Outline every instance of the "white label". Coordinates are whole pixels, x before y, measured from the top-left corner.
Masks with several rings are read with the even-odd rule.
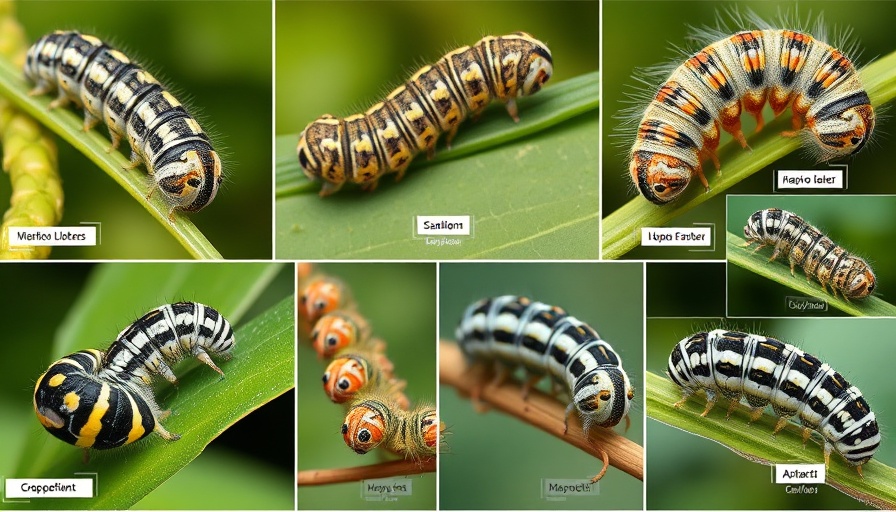
[[[542,479],[543,491],[543,497],[561,497],[584,496],[599,495],[599,489],[598,483],[593,483],[589,480],[563,479]]]
[[[470,216],[416,216],[416,235],[448,235],[461,236],[470,235],[470,226],[471,228]]]
[[[777,464],[775,467],[775,484],[804,484],[825,483],[825,468],[824,464]]]
[[[641,246],[711,246],[711,228],[707,227],[690,228],[684,227],[642,227]]]
[[[844,189],[844,170],[779,170],[777,174],[777,189]]]
[[[10,247],[42,246],[95,246],[97,238],[97,226],[70,226],[66,227],[8,227],[8,238]]]
[[[364,480],[361,482],[362,488],[362,495],[366,497],[412,496],[412,481],[407,478],[385,478],[383,479],[376,479]]]
[[[7,478],[5,482],[5,497],[10,498],[89,498],[94,497],[93,490],[93,479],[74,479],[23,479]]]

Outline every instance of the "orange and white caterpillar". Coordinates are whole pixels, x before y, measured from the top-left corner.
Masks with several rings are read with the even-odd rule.
[[[370,338],[372,329],[366,319],[355,311],[347,310],[337,310],[325,315],[318,320],[311,331],[311,337],[312,345],[320,358],[330,358],[343,349],[350,347],[369,347],[380,351],[384,350],[384,343],[378,340],[374,343]]]
[[[402,391],[406,385],[405,381],[396,379],[394,375],[394,366],[381,350],[359,350],[355,348],[350,348],[339,352],[327,367],[322,379],[325,393],[335,403],[344,403],[351,400],[360,392],[374,390],[385,393],[393,399],[401,409],[408,409],[409,401]]]
[[[629,152],[629,171],[634,184],[645,198],[656,204],[664,204],[677,199],[695,174],[708,191],[709,184],[702,170],[702,162],[709,158],[719,170],[720,163],[716,154],[722,129],[732,134],[742,147],[747,148],[746,139],[741,129],[740,114],[745,111],[757,119],[757,131],[763,127],[762,108],[768,103],[776,117],[790,107],[793,113],[792,129],[781,134],[790,137],[801,135],[812,156],[819,162],[854,155],[866,145],[875,127],[875,112],[854,65],[842,51],[818,38],[799,30],[771,28],[759,20],[752,20],[759,28],[742,31],[726,37],[716,33],[716,38],[675,68],[654,94],[638,125],[636,138]]]
[[[340,309],[344,309],[353,305],[352,295],[348,287],[339,279],[329,276],[308,277],[307,283],[302,289],[299,302],[299,315],[310,325],[314,325],[323,315]]]
[[[353,403],[346,416],[342,428],[342,433],[345,443],[358,454],[364,454],[381,445],[396,454],[419,461],[435,456],[438,448],[440,432],[444,430],[444,424],[439,421],[434,407],[421,405],[412,410],[404,410],[393,400],[373,395],[361,397]]]
[[[297,147],[297,156],[304,173],[309,179],[325,181],[319,195],[326,196],[338,191],[346,182],[358,184],[366,190],[374,190],[382,175],[395,172],[399,181],[414,157],[421,151],[433,156],[439,135],[445,131],[448,144],[454,136],[460,123],[468,116],[478,116],[494,98],[505,102],[509,115],[518,122],[516,98],[537,93],[552,74],[552,56],[546,45],[523,31],[503,36],[487,36],[471,47],[465,46],[448,53],[435,64],[422,67],[410,79],[364,113],[341,118],[327,114],[310,123],[301,133]]]

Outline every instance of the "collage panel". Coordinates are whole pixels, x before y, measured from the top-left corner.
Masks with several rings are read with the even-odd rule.
[[[896,195],[776,195],[732,196],[728,198],[728,315],[735,317],[766,316],[894,316],[896,310],[888,302],[896,265],[886,242],[896,236],[896,228],[887,220],[896,215]]]
[[[643,505],[643,384],[642,379],[643,265],[604,263],[441,263],[440,274],[440,411],[448,428],[448,451],[440,456],[440,508],[444,510],[467,509],[640,509]],[[595,485],[590,482],[602,472],[601,450],[608,452],[610,466]],[[588,411],[589,436],[582,435],[582,411]],[[571,404],[570,385],[576,387],[577,405]],[[560,375],[552,384],[545,374]],[[549,345],[551,358],[541,356]],[[568,366],[556,362],[568,358]]]
[[[315,265],[300,263],[298,269],[299,304],[298,385],[301,391],[298,398],[297,462],[298,470],[297,508],[316,510],[436,509],[436,449],[451,442],[439,436],[445,425],[436,414],[436,265],[431,263],[331,263]]]
[[[896,325],[894,319],[712,319],[703,318],[647,319],[648,509],[686,510],[860,509],[886,507],[888,472],[896,457],[896,450],[876,435],[886,437],[887,421],[896,405],[886,376],[887,355],[893,351],[888,335]],[[751,422],[751,409],[744,400],[730,407],[729,400],[720,396],[716,405],[702,418],[708,400],[702,390],[675,408],[683,390],[669,378],[669,359],[684,349],[691,359],[675,358],[679,381],[691,382],[686,376],[690,370],[695,381],[700,378],[698,353],[717,361],[716,376],[728,364],[733,372],[749,371],[748,376],[714,380],[709,389],[720,392],[723,381],[732,390],[743,384],[754,397],[769,392],[780,409],[799,408],[798,417],[813,418],[809,408],[825,407],[829,382],[858,388],[829,402],[845,407],[834,417],[821,420],[804,445],[800,422],[782,420],[770,406],[763,409],[760,417]],[[827,472],[828,485],[775,483],[776,471],[766,464],[814,464],[824,468],[824,444],[830,439],[833,447]],[[760,374],[767,371],[787,372],[787,383],[775,382],[767,392],[755,386]],[[771,347],[794,357],[784,364],[751,356]],[[782,399],[806,385],[809,398]],[[873,455],[858,471],[842,454],[846,451],[857,463]],[[743,359],[731,357],[738,347],[745,347]],[[825,373],[831,380],[815,385]],[[844,493],[869,493],[857,498]],[[848,430],[841,443],[835,442]],[[777,423],[782,429],[773,435]]]
[[[3,509],[197,509],[293,509],[295,497],[293,474],[295,311],[293,265],[278,263],[71,263],[37,264],[7,263],[0,266],[0,282],[4,283],[1,321],[6,333],[5,371],[0,376],[0,473],[4,478]],[[29,485],[49,487],[55,481],[61,494],[24,498],[10,494]],[[88,497],[72,497],[70,492],[87,492]]]
[[[0,185],[0,203],[12,204],[2,229],[4,258],[105,259],[270,259],[273,253],[271,192],[272,60],[271,5],[264,2],[80,2],[50,1],[46,2],[4,2],[4,90],[3,121],[4,167],[13,186]],[[7,226],[59,226],[51,235],[7,235]],[[31,44],[40,59],[24,74],[25,53]],[[67,101],[57,99],[59,82],[68,92],[67,106],[50,107]],[[121,140],[114,151],[110,122]],[[72,72],[81,74],[78,82],[67,78]],[[138,156],[131,158],[130,144],[136,146]],[[30,241],[51,246],[21,245]],[[21,109],[36,121],[17,114]],[[89,115],[80,107],[87,100]]]
[[[594,259],[598,258],[599,48],[599,2],[486,2],[277,2],[276,246],[278,258],[341,259]],[[502,64],[500,75],[488,65],[488,56]],[[516,106],[509,116],[499,94]]]
[[[718,2],[627,2],[607,0],[603,12],[603,128],[602,179],[603,231],[602,252],[605,259],[724,259],[725,194],[771,194],[777,192],[892,194],[895,186],[886,179],[893,140],[882,133],[888,131],[884,104],[892,98],[878,86],[877,77],[889,66],[885,57],[896,47],[886,21],[896,4],[873,2],[804,2],[785,4],[756,1]],[[712,65],[737,53],[737,31],[765,29],[751,34],[744,47],[771,42],[788,28],[810,34],[816,49],[838,48],[859,70],[859,82],[851,81],[832,94],[820,95],[809,114],[817,114],[816,125],[830,128],[855,127],[857,133],[842,147],[857,149],[852,156],[821,162],[831,154],[820,148],[810,129],[802,130],[799,137],[781,137],[793,129],[790,108],[776,118],[768,104],[762,111],[765,126],[756,134],[757,123],[745,105],[739,119],[747,149],[723,129],[715,129],[714,119],[728,119],[733,132],[738,107],[724,111],[722,97],[740,94],[751,79],[747,73],[727,76]],[[807,175],[837,174],[835,185],[778,183],[786,171],[807,171]],[[813,56],[799,72],[785,75],[810,96],[823,86],[810,86],[820,62]],[[670,202],[654,205],[640,192],[639,183]],[[861,113],[856,112],[866,95],[878,113],[871,129],[866,104]],[[837,51],[828,50],[837,60],[836,76],[853,76]],[[688,58],[711,44],[714,60],[704,66],[706,52],[688,64]],[[762,95],[769,88],[761,82],[753,99],[768,100],[772,94]],[[710,149],[716,142],[721,174],[716,171]],[[698,242],[682,235],[700,233],[712,236]],[[630,173],[633,148],[638,150],[634,179]],[[694,171],[699,165],[704,174],[709,192]],[[756,67],[776,65],[780,59],[767,59]],[[800,42],[791,46],[803,50],[809,47]],[[841,145],[842,130],[832,144]]]

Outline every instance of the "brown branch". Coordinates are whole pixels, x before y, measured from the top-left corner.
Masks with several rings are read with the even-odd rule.
[[[347,468],[308,470],[298,472],[297,482],[298,486],[309,485],[321,485],[359,481],[367,479],[384,478],[396,476],[420,474],[436,471],[436,459],[432,457],[421,462],[413,460],[399,460],[370,465]]]
[[[483,403],[487,403],[572,445],[597,458],[602,459],[602,448],[608,454],[611,465],[643,481],[643,448],[636,443],[616,433],[611,429],[597,427],[591,428],[589,437],[585,436],[578,422],[570,420],[568,433],[564,434],[565,406],[552,397],[535,389],[530,391],[527,399],[521,400],[521,389],[519,383],[512,381],[506,381],[501,384],[489,383],[479,389],[479,398]],[[471,377],[473,373],[457,344],[451,342],[441,341],[439,351],[440,362],[439,367],[440,382],[454,387],[464,396],[469,397],[479,385],[479,379]]]

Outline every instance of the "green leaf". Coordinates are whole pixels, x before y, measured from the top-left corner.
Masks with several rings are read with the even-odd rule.
[[[458,134],[450,150],[442,149],[431,162],[419,155],[402,183],[396,184],[387,176],[373,194],[351,187],[324,199],[315,196],[319,186],[303,178],[294,154],[299,135],[279,136],[276,145],[277,179],[277,238],[278,258],[397,258],[548,258],[595,258],[598,248],[598,111],[599,73],[591,73],[551,86],[533,96],[520,99],[520,123],[510,121],[501,105],[492,105],[477,122],[467,121]],[[459,245],[428,246],[424,237],[414,237],[415,215],[472,215],[474,236],[457,238]]]
[[[768,442],[777,420],[773,416],[766,414],[750,425],[747,406],[737,405],[730,419],[726,419],[726,403],[720,403],[705,417],[700,416],[705,407],[705,399],[692,397],[679,408],[672,406],[681,399],[681,391],[673,382],[647,371],[646,387],[648,391],[646,399],[648,417],[674,427],[719,443],[748,460],[768,465],[781,461],[818,464],[821,459],[820,450],[804,449],[801,435],[801,427],[791,422],[774,437],[774,442]],[[896,470],[873,459],[863,466],[864,478],[852,467],[845,463],[835,454],[827,471],[828,484],[863,502],[880,508],[893,509],[896,504]]]
[[[715,197],[721,195],[734,185],[800,147],[800,139],[781,137],[780,133],[790,128],[789,116],[780,116],[758,133],[748,138],[751,151],[744,151],[735,143],[730,143],[720,150],[719,158],[725,162],[723,175],[717,177],[711,169],[704,169],[712,189],[705,194],[698,180],[694,179],[682,197],[670,204],[658,206],[638,196],[605,217],[603,223],[602,258],[607,259],[618,259],[640,243],[640,227],[651,226],[662,226],[679,216]],[[896,51],[861,69],[860,75],[874,106],[879,107],[893,100],[896,95]]]
[[[98,128],[87,132],[83,131],[83,119],[71,109],[61,108],[50,110],[49,105],[53,98],[49,95],[33,96],[28,95],[29,87],[21,77],[21,72],[5,59],[0,59],[0,94],[8,98],[19,108],[56,133],[92,161],[120,185],[164,226],[193,257],[207,259],[222,259],[220,254],[185,214],[175,214],[173,223],[168,219],[169,207],[160,193],[154,193],[150,199],[146,197],[154,188],[144,171],[126,168],[130,163],[120,151],[109,151],[110,141]]]
[[[872,295],[862,300],[847,301],[841,296],[835,296],[822,290],[820,285],[815,281],[810,281],[806,279],[802,272],[791,274],[790,268],[786,261],[768,262],[768,253],[754,252],[756,246],[746,247],[744,239],[727,231],[726,235],[727,257],[729,262],[783,285],[791,288],[807,296],[812,296],[824,300],[830,305],[853,316],[867,316],[890,317],[896,316],[896,306]]]
[[[287,296],[247,322],[240,321],[249,308],[272,302],[273,297],[262,293],[270,284],[280,268],[278,264],[222,264],[218,265],[120,264],[98,267],[62,325],[55,341],[54,353],[47,363],[66,353],[87,347],[105,349],[120,329],[153,306],[179,299],[194,300],[214,306],[234,325],[236,344],[232,359],[219,362],[226,379],[195,360],[179,364],[174,370],[180,382],[176,388],[164,383],[155,389],[159,404],[173,412],[163,423],[167,429],[182,436],[180,440],[168,442],[153,434],[134,444],[106,451],[91,450],[88,464],[82,461],[82,450],[57,440],[32,424],[40,432],[28,437],[14,474],[37,478],[71,477],[76,473],[96,473],[98,489],[95,499],[35,499],[20,508],[81,508],[120,509],[130,507],[197,457],[214,438],[247,414],[294,387],[294,295]]]

